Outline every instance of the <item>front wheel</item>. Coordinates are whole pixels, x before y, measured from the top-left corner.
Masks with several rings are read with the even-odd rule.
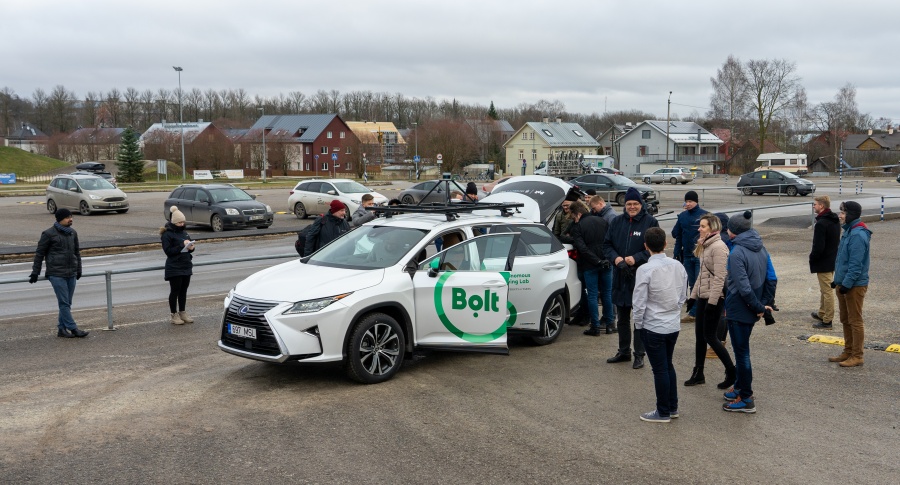
[[[649,177],[646,177],[643,179],[643,183],[648,184],[652,183]]]
[[[57,209],[57,206],[54,200],[51,199],[47,201],[47,208],[48,212],[56,214],[55,213]]]
[[[532,341],[538,345],[546,345],[552,343],[558,338],[567,319],[567,310],[562,295],[557,294],[550,298],[546,303],[543,310],[541,320],[541,336],[531,336]]]
[[[404,195],[401,201],[402,203],[406,205],[410,205],[415,204],[415,200],[412,195],[406,194],[408,195]]]
[[[85,201],[81,201],[79,205],[79,211],[81,215],[86,216],[90,215],[91,213],[90,208],[87,202]]]
[[[797,188],[793,186],[788,186],[786,189],[786,194],[789,196],[796,196],[798,192]]]
[[[215,232],[219,232],[223,231],[224,227],[224,223],[222,219],[218,214],[214,214],[211,218],[210,224],[213,231]]]
[[[677,185],[678,181],[677,178],[673,177],[670,179],[670,183],[673,185]]]
[[[741,189],[743,194],[743,195],[750,196],[753,194],[752,187],[748,185],[746,186],[745,186]]]
[[[302,202],[297,202],[293,208],[293,212],[296,217],[301,220],[307,218],[308,214]]]
[[[392,378],[401,367],[404,357],[404,343],[403,333],[399,324],[394,318],[382,313],[373,313],[360,320],[353,329],[351,336],[347,344],[345,370],[349,378],[364,384],[373,384],[383,382]]]
[[[620,206],[624,206],[625,204],[625,194],[623,193],[618,193],[616,197],[616,203]]]

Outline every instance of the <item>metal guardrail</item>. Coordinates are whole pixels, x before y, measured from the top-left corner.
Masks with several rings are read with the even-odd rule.
[[[106,284],[107,316],[108,330],[115,330],[113,325],[112,302],[112,275],[164,270],[166,265],[155,265],[128,269],[116,270],[107,270],[103,272],[85,273],[81,277],[89,277],[104,276]],[[295,253],[275,255],[225,259],[213,261],[206,261],[194,263],[193,266],[202,266],[241,262],[277,259],[297,258],[299,256]],[[12,280],[1,280],[0,284],[29,283],[29,278],[21,278]],[[43,277],[40,279],[47,279]]]

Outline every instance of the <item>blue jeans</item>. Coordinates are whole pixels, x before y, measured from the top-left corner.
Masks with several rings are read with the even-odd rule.
[[[73,330],[77,328],[76,324],[72,316],[71,309],[72,301],[76,285],[76,277],[69,277],[47,276],[55,292],[58,303],[59,314],[58,317],[58,329],[62,330],[66,329]]]
[[[612,267],[598,270],[599,284],[600,302],[602,306],[602,316],[600,320],[600,325],[613,326],[615,321],[615,308],[612,301],[612,278],[613,280]]]
[[[583,285],[583,297],[586,301],[587,316],[590,318],[590,326],[594,328],[600,328],[598,297],[599,293],[599,281],[598,274],[599,270],[595,269],[591,269],[580,272],[579,277]]]
[[[679,332],[664,334],[656,333],[645,329],[640,332],[646,351],[646,355],[651,365],[654,378],[654,383],[657,402],[656,401],[657,410],[662,417],[669,417],[671,412],[678,411],[677,378],[673,362],[673,354]]]
[[[700,259],[694,256],[684,256],[682,263],[688,277],[688,281],[689,289],[692,289],[699,275],[700,265]],[[696,316],[696,305],[687,313],[691,316]]]
[[[750,338],[754,324],[750,324],[727,320],[728,327],[731,338],[731,344],[735,355],[736,377],[734,388],[740,391],[740,396],[742,400],[748,399],[753,395],[752,384],[752,369],[750,357]]]

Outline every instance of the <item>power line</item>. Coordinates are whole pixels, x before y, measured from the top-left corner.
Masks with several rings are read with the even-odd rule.
[[[710,108],[708,107],[701,107],[683,104],[676,103],[672,102],[671,104],[678,106],[682,106],[694,108],[699,109],[703,109],[705,110]]]

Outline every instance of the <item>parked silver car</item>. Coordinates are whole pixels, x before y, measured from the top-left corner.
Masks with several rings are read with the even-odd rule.
[[[60,174],[53,179],[46,189],[46,207],[49,212],[55,213],[58,208],[76,209],[82,215],[89,215],[95,212],[113,212],[124,213],[128,211],[129,205],[127,195],[102,177],[94,175],[68,174]]]
[[[660,168],[651,174],[644,175],[642,178],[644,184],[655,183],[659,183],[660,184],[668,182],[674,185],[679,183],[686,184],[694,180],[694,174],[687,168],[679,167]]]
[[[388,200],[385,196],[368,188],[357,182],[349,179],[317,179],[298,183],[290,192],[287,205],[297,218],[304,219],[311,215],[325,214],[333,200],[337,200],[346,206],[348,216],[355,212],[360,204],[362,196],[368,193],[373,194],[375,205],[385,205]]]

